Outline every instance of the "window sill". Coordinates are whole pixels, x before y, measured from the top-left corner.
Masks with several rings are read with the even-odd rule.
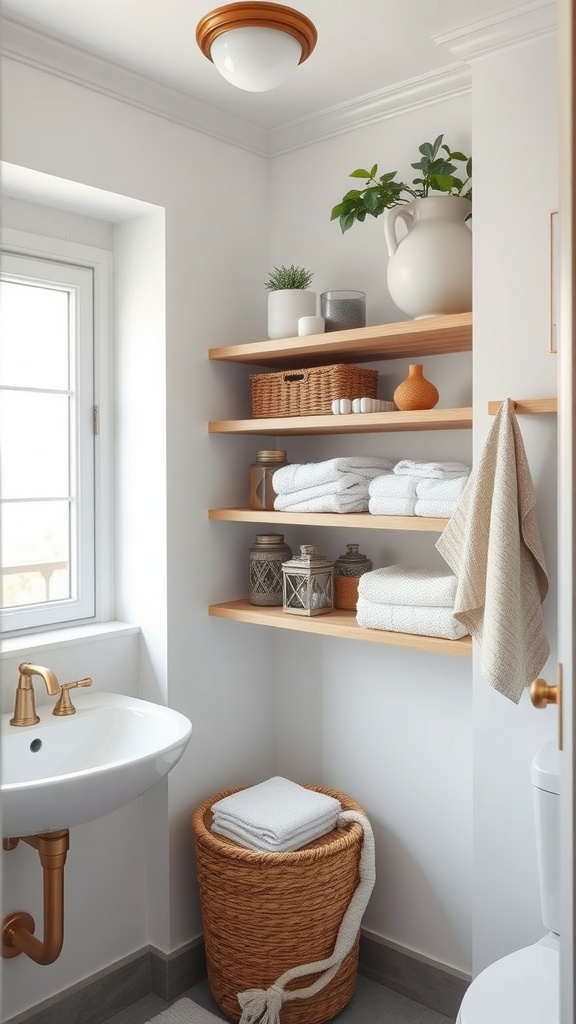
[[[0,658],[10,658],[16,656],[28,656],[31,651],[46,648],[54,649],[60,647],[140,633],[140,626],[115,621],[67,627],[59,629],[33,633],[3,639]]]

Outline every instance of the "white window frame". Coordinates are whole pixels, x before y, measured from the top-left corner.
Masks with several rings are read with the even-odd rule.
[[[44,630],[112,620],[114,605],[113,570],[113,446],[112,399],[113,394],[111,341],[112,335],[112,253],[99,248],[10,229],[3,229],[0,239],[2,253],[47,260],[68,267],[77,267],[90,270],[93,281],[93,373],[94,404],[98,411],[97,419],[98,429],[91,439],[94,447],[93,481],[94,499],[94,523],[86,524],[93,533],[94,558],[91,565],[83,566],[84,585],[90,585],[90,605],[73,600],[3,610],[0,618],[3,636],[30,635]],[[92,430],[92,417],[89,424],[83,424],[83,431]],[[51,275],[48,267],[47,278]]]

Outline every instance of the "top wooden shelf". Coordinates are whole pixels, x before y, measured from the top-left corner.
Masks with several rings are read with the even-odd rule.
[[[337,362],[363,362],[387,359],[420,357],[469,351],[472,347],[472,312],[366,327],[317,335],[218,347],[209,349],[209,360],[251,364],[257,366],[281,366],[286,369],[325,365]]]

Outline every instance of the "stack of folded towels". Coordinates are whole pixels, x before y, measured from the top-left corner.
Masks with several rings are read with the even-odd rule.
[[[467,634],[469,630],[455,619],[453,612],[457,580],[448,570],[433,570],[415,569],[402,565],[394,565],[367,572],[360,577],[358,585],[357,622],[364,627],[457,640]]]
[[[418,515],[426,517],[450,517],[454,511],[470,473],[470,467],[457,462],[432,462],[422,463],[409,460],[402,460],[394,465],[392,473],[387,473],[372,480],[369,485],[369,510],[372,514],[385,515]]]
[[[324,462],[301,464],[290,464],[279,469],[274,473],[272,485],[276,496],[273,507],[279,511],[329,512],[345,513],[368,510],[370,482],[376,477],[391,473],[394,463],[386,458],[363,456],[330,459]]]
[[[342,809],[340,801],[326,794],[308,789],[280,776],[276,776],[254,786],[233,793],[212,804],[213,820],[211,830],[250,849],[265,852],[289,852],[300,848],[334,829]]]

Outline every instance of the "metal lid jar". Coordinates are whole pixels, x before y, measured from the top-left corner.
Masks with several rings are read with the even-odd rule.
[[[347,551],[336,560],[334,566],[334,602],[337,609],[356,610],[358,595],[358,581],[360,576],[372,569],[372,561],[359,551],[359,544],[346,544]]]
[[[292,557],[292,549],[284,540],[284,534],[258,534],[249,550],[249,592],[248,599],[251,604],[263,606],[282,606],[283,590],[282,563]]]
[[[275,471],[287,464],[287,450],[258,450],[256,454],[255,462],[250,466],[249,483],[249,508],[257,510],[273,510],[276,495],[272,485],[272,479]]]

